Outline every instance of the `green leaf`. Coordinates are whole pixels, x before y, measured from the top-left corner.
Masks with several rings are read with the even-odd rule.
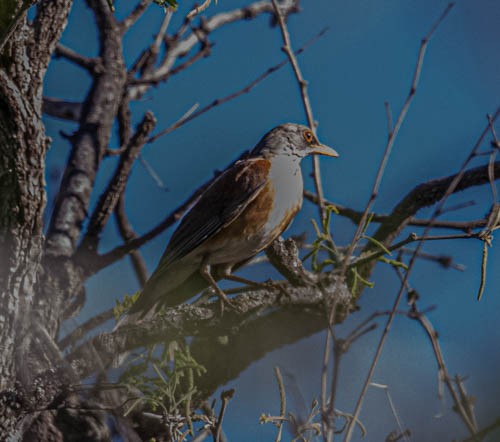
[[[370,236],[364,235],[361,236],[363,237],[361,238],[366,239],[373,244],[386,253],[386,254],[391,255],[391,252],[380,242],[374,238]]]
[[[354,276],[355,277],[353,286],[356,286],[358,280],[367,287],[372,288],[374,287],[375,283],[372,282],[367,280],[362,277],[361,276],[355,267],[354,267],[350,270],[353,272]]]
[[[408,270],[408,266],[404,263],[400,261],[391,259],[384,257],[379,257],[378,260],[385,263],[392,265],[394,267],[399,268],[403,268],[404,270]]]

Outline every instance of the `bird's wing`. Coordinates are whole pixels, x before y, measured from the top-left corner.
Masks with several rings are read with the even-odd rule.
[[[213,236],[236,219],[248,205],[259,193],[267,182],[270,166],[269,160],[264,159],[248,159],[238,161],[226,170],[211,184],[184,218],[172,237],[159,264],[159,268],[165,269],[173,262],[182,258],[191,252],[205,241]]]

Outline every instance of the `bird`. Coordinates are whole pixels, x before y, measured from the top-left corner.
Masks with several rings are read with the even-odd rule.
[[[302,159],[309,155],[323,155],[336,158],[339,154],[332,148],[320,143],[312,130],[307,126],[287,122],[268,131],[252,150],[222,171],[204,191],[183,218],[171,238],[156,269],[146,283],[142,291],[122,321],[126,323],[139,321],[153,314],[162,306],[171,307],[185,302],[210,286],[225,304],[229,302],[217,281],[225,279],[248,284],[246,279],[233,274],[233,270],[237,269],[267,247],[282,233],[286,230],[302,206],[303,196],[303,181],[300,164]]]

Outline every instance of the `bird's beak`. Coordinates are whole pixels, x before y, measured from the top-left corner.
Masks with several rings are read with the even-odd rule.
[[[320,143],[312,146],[312,152],[310,153],[317,155],[323,155],[331,157],[338,157],[339,155],[334,149],[328,146],[327,146]]]

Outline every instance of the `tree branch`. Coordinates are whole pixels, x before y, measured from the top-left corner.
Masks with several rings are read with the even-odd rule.
[[[65,101],[49,97],[44,97],[43,99],[42,112],[52,117],[59,118],[65,120],[77,122],[80,120],[82,113],[82,109],[83,105],[79,102],[73,102]]]
[[[246,19],[252,19],[264,13],[272,13],[274,9],[270,1],[263,0],[257,1],[245,7],[214,15],[202,21],[202,25],[198,28],[194,29],[187,37],[181,39],[177,38],[170,42],[168,50],[164,59],[158,67],[146,73],[142,76],[142,80],[154,83],[157,78],[167,78],[170,71],[178,59],[188,53],[201,39],[205,39],[210,33],[223,26],[238,21]],[[134,100],[140,98],[147,90],[149,86],[144,84],[134,86],[129,88],[128,93],[129,97]],[[298,8],[298,0],[287,2],[286,10],[281,12],[285,15],[296,12]]]
[[[321,282],[322,290],[313,285],[294,287],[284,281],[280,287],[271,287],[249,291],[232,299],[232,309],[221,316],[217,300],[197,305],[180,305],[158,314],[151,320],[120,328],[111,333],[102,334],[83,344],[68,355],[67,359],[82,379],[96,371],[96,360],[100,366],[108,366],[118,354],[149,344],[179,339],[183,339],[188,336],[198,337],[202,341],[194,340],[202,346],[201,342],[222,336],[228,336],[235,351],[242,351],[244,347],[247,355],[244,359],[244,366],[262,355],[262,346],[259,347],[258,355],[234,341],[251,330],[255,341],[256,325],[266,324],[266,329],[272,322],[274,327],[290,328],[288,323],[282,319],[290,314],[308,317],[310,322],[310,315],[324,319],[323,302],[333,296],[337,297],[338,303],[348,311],[350,307],[350,295],[346,287],[338,291],[335,278],[325,274]],[[297,326],[275,339],[268,339],[269,346],[265,344],[265,352],[275,348],[294,335],[291,342],[304,336],[304,330]],[[214,383],[227,382],[228,371],[218,372],[214,370],[212,374],[218,378],[210,381],[213,389]],[[309,326],[307,330],[316,332],[326,326],[326,322],[316,320],[313,327]],[[195,355],[197,344],[193,343],[193,356],[204,365]],[[232,367],[238,366],[241,371],[240,361],[233,361]],[[235,359],[234,354],[225,350],[231,359]],[[236,374],[231,369],[232,377]],[[281,306],[277,311],[275,306]]]
[[[467,231],[485,226],[488,220],[484,219],[475,219],[477,220],[465,221],[442,221],[438,220],[432,221],[432,227],[435,228],[451,229],[458,230]],[[325,199],[325,204],[335,207],[336,213],[340,216],[350,219],[353,223],[358,224],[362,216],[362,212],[350,208]],[[407,226],[425,227],[431,225],[431,220],[412,217],[408,221]],[[384,214],[374,214],[371,218],[371,223],[383,223],[389,220],[390,215]],[[306,190],[304,192],[304,198],[314,203],[317,203],[318,199],[315,194]]]
[[[83,222],[86,216],[97,169],[108,145],[112,127],[123,93],[126,77],[122,51],[122,44],[118,26],[105,0],[88,0],[89,5],[93,11],[100,35],[100,56],[104,69],[103,73],[95,78],[84,104],[79,128],[72,138],[72,151],[61,184],[61,189],[57,197],[47,236],[46,249],[47,254],[53,256],[71,256],[75,250]]]
[[[160,137],[172,132],[180,127],[205,113],[215,107],[223,104],[251,91],[255,87],[270,75],[285,66],[288,62],[286,59],[281,62],[269,68],[252,81],[242,88],[222,98],[216,99],[207,105],[185,118],[180,119],[170,126],[151,137],[148,141],[148,143],[152,143]],[[310,46],[326,34],[329,28],[323,28],[319,33],[308,41],[299,49],[295,53],[295,55],[300,55]]]
[[[103,72],[103,66],[99,58],[92,58],[84,56],[69,48],[61,44],[58,44],[54,52],[54,58],[64,58],[83,68],[93,75],[100,74]]]
[[[284,45],[282,49],[287,56],[291,65],[300,90],[301,97],[308,125],[316,136],[316,128],[317,124],[314,119],[311,105],[308,93],[308,83],[303,77],[299,64],[292,48],[290,36],[286,24],[285,19],[280,6],[278,6],[277,0],[272,0],[273,5],[281,32]],[[314,154],[313,159],[313,176],[316,193],[318,197],[318,203],[320,219],[324,219],[325,213],[323,198],[323,190],[321,181],[320,164],[320,160],[318,156]]]
[[[447,177],[435,179],[421,184],[417,186],[406,195],[395,207],[392,212],[375,233],[374,237],[385,244],[390,244],[401,232],[408,224],[413,217],[420,209],[431,206],[442,200],[445,195],[451,183],[455,181],[459,174],[455,174]],[[464,172],[462,177],[453,190],[453,193],[462,191],[470,187],[487,184],[489,182],[488,169],[488,165],[474,167]],[[500,179],[500,160],[494,163],[493,173],[494,172],[495,179]],[[435,220],[428,224],[433,228]]]
[[[152,0],[141,0],[136,6],[132,12],[120,23],[121,29],[123,33],[130,29],[136,22],[144,13],[152,2]]]
[[[88,252],[92,253],[96,251],[98,246],[99,238],[109,218],[113,212],[125,187],[134,162],[145,143],[148,136],[156,124],[156,120],[151,112],[147,112],[142,120],[124,152],[120,157],[120,161],[114,174],[106,189],[101,196],[90,219],[88,228],[79,249],[86,256]]]
[[[141,236],[117,247],[106,253],[93,258],[90,262],[85,263],[85,270],[87,278],[104,268],[121,259],[133,251],[139,248],[151,240],[178,221],[204,191],[211,183],[213,179],[210,179],[196,190],[187,200],[173,211],[162,221],[148,232]]]
[[[119,232],[122,238],[126,243],[138,238],[137,235],[133,229],[126,215],[125,208],[125,195],[123,192],[115,209],[115,216]],[[135,250],[130,253],[130,258],[137,278],[140,286],[143,288],[148,278],[147,268],[143,258],[139,250]]]

